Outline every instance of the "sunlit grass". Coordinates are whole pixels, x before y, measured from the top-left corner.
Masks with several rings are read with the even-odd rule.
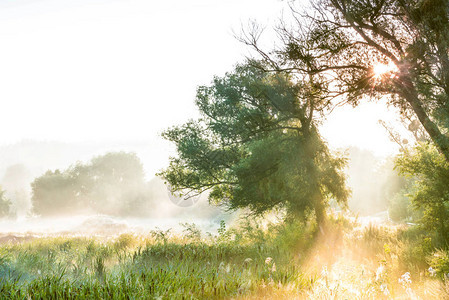
[[[76,237],[58,237],[40,238],[16,244],[5,244],[0,247],[0,298],[19,299],[75,298],[150,299],[208,299],[212,298],[245,299],[267,298],[272,299],[446,299],[449,295],[449,290],[445,271],[448,265],[447,250],[433,251],[426,241],[410,240],[405,228],[373,225],[363,226],[344,218],[331,218],[325,235],[319,234],[315,224],[285,223],[260,225],[249,222],[242,223],[237,229],[228,230],[222,225],[217,236],[205,236],[192,224],[184,224],[185,230],[182,234],[173,234],[167,231],[156,230],[145,235],[124,234],[110,238]]]
[[[185,298],[223,298],[234,297],[256,291],[262,286],[274,291],[287,285],[298,292],[312,283],[303,276],[298,263],[292,263],[288,248],[276,244],[276,235],[249,225],[240,230],[230,231],[222,230],[220,236],[203,238],[195,234],[195,226],[187,224],[183,235],[170,235],[162,231],[154,231],[145,236],[125,234],[112,239],[60,237],[36,239],[32,241],[14,245],[3,245],[0,249],[1,282],[0,293],[8,298],[21,299],[29,297],[33,299],[50,298],[146,298],[180,299]],[[266,263],[267,257],[271,259],[270,263]]]

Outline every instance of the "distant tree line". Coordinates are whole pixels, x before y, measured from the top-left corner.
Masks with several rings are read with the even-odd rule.
[[[49,170],[31,183],[32,191],[32,212],[38,215],[49,216],[82,212],[91,212],[122,216],[143,215],[147,214],[151,200],[142,164],[139,159],[134,153],[114,152],[93,158],[89,163],[78,162],[65,170]]]
[[[10,215],[10,211],[11,201],[6,197],[5,192],[0,186],[0,218],[5,217]]]

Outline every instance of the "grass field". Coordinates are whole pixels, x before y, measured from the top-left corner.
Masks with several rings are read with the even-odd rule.
[[[178,234],[157,230],[139,236],[128,233],[113,237],[56,236],[35,238],[16,243],[5,243],[0,246],[0,298],[21,299],[206,299],[214,298],[241,299],[448,299],[449,291],[445,270],[447,252],[433,250],[426,240],[420,242],[417,234],[395,227],[362,226],[343,218],[330,220],[331,225],[325,235],[319,233],[313,223],[308,224],[294,223],[264,224],[246,221],[231,229],[227,230],[223,222],[217,235],[205,235],[193,224],[184,224],[184,231]],[[430,272],[429,257],[439,257]]]

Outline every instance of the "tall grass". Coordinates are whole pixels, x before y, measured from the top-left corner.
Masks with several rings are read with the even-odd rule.
[[[302,228],[296,233],[291,233],[289,243],[284,243],[278,232],[288,230],[282,225],[272,225],[264,230],[253,224],[247,222],[238,229],[228,230],[222,225],[219,235],[204,238],[193,224],[184,224],[184,234],[170,237],[167,232],[153,232],[145,237],[128,234],[109,240],[73,237],[44,238],[16,245],[5,245],[0,248],[0,296],[12,299],[58,299],[101,298],[124,299],[172,299],[223,298],[236,297],[256,291],[261,288],[268,290],[275,290],[287,285],[298,293],[313,283],[313,278],[305,277],[301,272],[299,261],[294,259],[292,249],[299,250],[302,236],[314,234]]]
[[[449,296],[449,256],[447,250],[433,248],[431,239],[406,228],[373,225],[361,226],[342,217],[331,217],[327,232],[323,235],[318,232],[316,224],[293,222],[270,223],[245,220],[230,230],[222,221],[217,235],[205,235],[193,224],[183,224],[184,230],[180,235],[157,229],[144,236],[125,234],[112,238],[73,237],[69,236],[41,238],[17,244],[5,244],[0,247],[0,299],[120,299],[255,299],[259,298],[300,299],[444,299]]]

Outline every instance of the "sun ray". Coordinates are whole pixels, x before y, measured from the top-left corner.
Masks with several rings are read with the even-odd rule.
[[[391,62],[387,64],[382,63],[378,63],[373,66],[373,77],[378,80],[388,77],[392,79],[399,70],[397,66],[392,62]]]

